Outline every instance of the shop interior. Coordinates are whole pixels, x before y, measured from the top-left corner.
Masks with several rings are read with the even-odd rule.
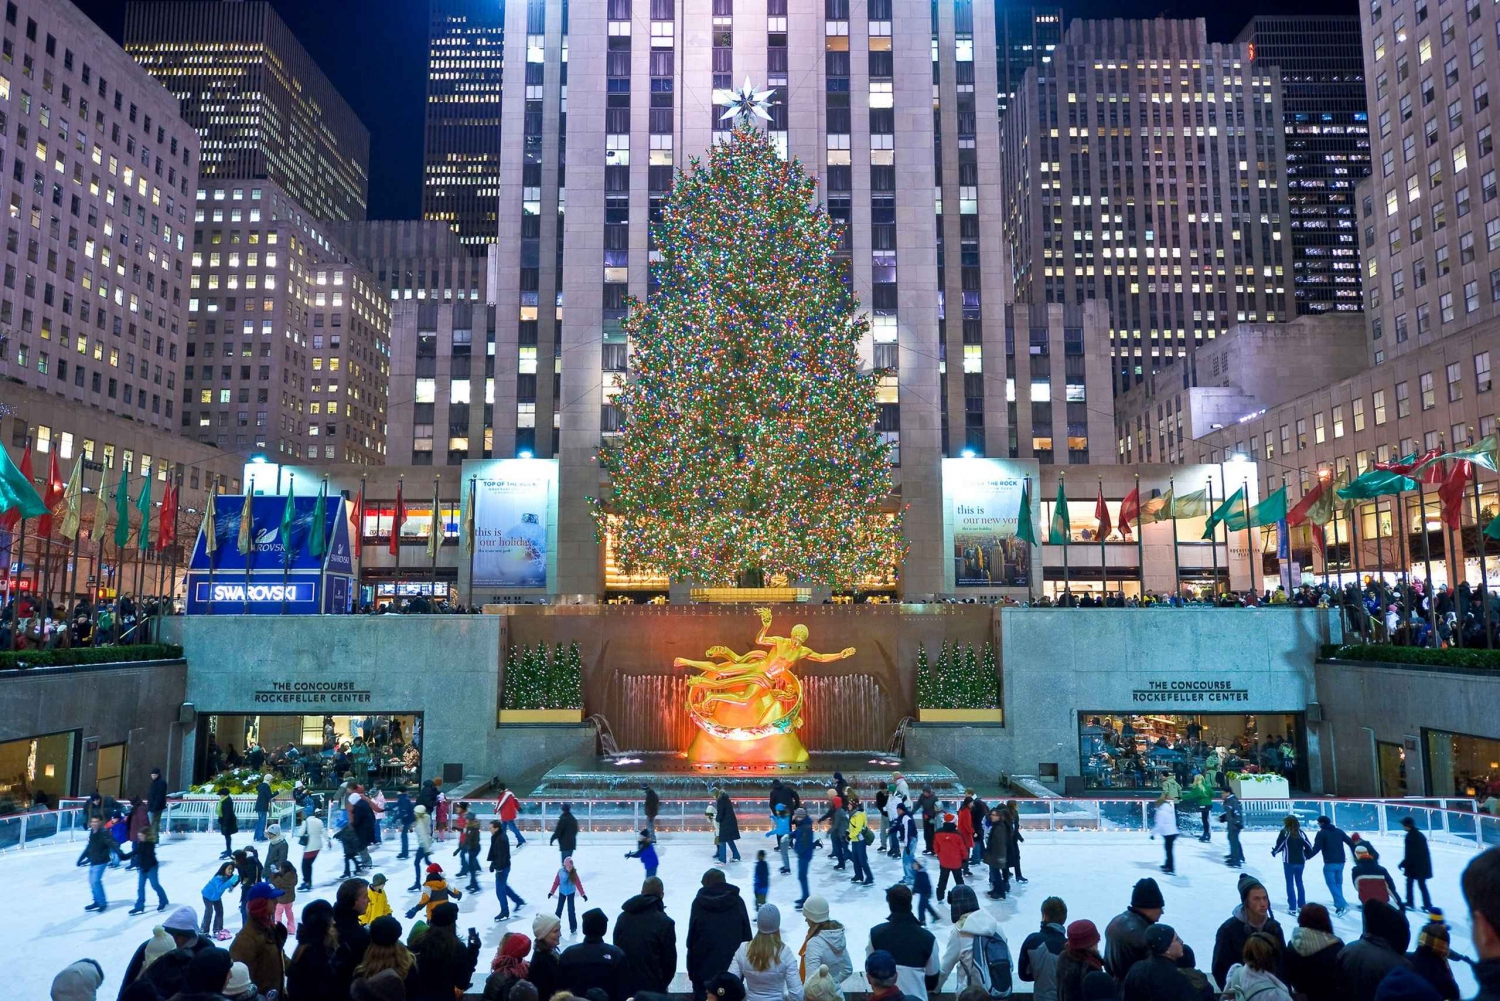
[[[1085,789],[1141,793],[1155,792],[1166,777],[1173,774],[1184,787],[1189,785],[1195,772],[1204,772],[1216,789],[1228,788],[1223,776],[1230,771],[1271,771],[1285,776],[1291,789],[1305,789],[1305,734],[1300,714],[1138,714],[1079,713],[1080,755]],[[1290,742],[1291,752],[1282,751],[1282,745]]]
[[[41,736],[0,742],[0,815],[26,811],[34,806],[46,808],[55,807],[60,797],[72,794],[74,750],[77,737],[76,730]]]
[[[333,714],[218,714],[206,716],[205,739],[200,742],[197,781],[206,781],[222,772],[249,766],[247,755],[256,747],[264,753],[263,766],[282,779],[302,781],[313,789],[334,789],[351,777],[365,785],[389,789],[411,788],[420,784],[423,719],[421,713],[353,715]]]
[[[1427,752],[1428,795],[1466,797],[1482,801],[1492,796],[1500,796],[1500,740],[1450,732],[1424,729],[1423,734]]]

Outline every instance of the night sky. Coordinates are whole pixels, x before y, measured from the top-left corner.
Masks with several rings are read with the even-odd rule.
[[[415,218],[420,214],[423,105],[425,90],[427,24],[425,0],[270,0],[371,132],[370,218]],[[1263,0],[1257,3],[1211,3],[1206,0],[1064,0],[1066,17],[1206,17],[1210,41],[1230,41],[1252,14],[1356,14],[1359,0]],[[125,0],[73,0],[117,41],[122,35]]]

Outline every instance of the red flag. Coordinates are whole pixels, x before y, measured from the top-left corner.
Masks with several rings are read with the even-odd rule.
[[[43,502],[49,512],[38,519],[38,533],[44,538],[51,538],[53,525],[52,511],[60,502],[64,493],[65,485],[59,474],[56,449],[52,449],[50,453],[48,473],[43,495]]]
[[[1309,526],[1316,546],[1320,554],[1327,554],[1327,544],[1325,532],[1323,526],[1312,522]]]
[[[33,482],[32,453],[31,443],[29,437],[27,442],[19,468],[28,483]],[[0,528],[7,532],[13,532],[20,521],[20,510],[16,508],[0,516]]]
[[[1102,480],[1099,486],[1095,513],[1097,524],[1097,539],[1102,541],[1107,538],[1112,530],[1111,520],[1102,491]]]
[[[1130,535],[1132,521],[1138,520],[1140,512],[1139,495],[1139,484],[1121,502],[1118,521],[1118,528],[1122,537]]]
[[[1441,482],[1438,493],[1442,502],[1441,517],[1444,524],[1455,530],[1460,528],[1462,508],[1465,491],[1465,485],[1472,476],[1472,463],[1461,460],[1454,463],[1453,468]]]
[[[402,491],[402,484],[398,480],[398,487],[396,496],[390,540],[388,550],[390,555],[398,556],[399,532],[406,519],[406,513]]]
[[[1398,457],[1382,462],[1373,462],[1373,468],[1409,476],[1412,471],[1423,464],[1431,461],[1441,454],[1441,449],[1433,448],[1421,454],[1413,454],[1409,462],[1403,457]],[[1439,481],[1442,476],[1439,472]]]
[[[351,531],[351,545],[353,552],[353,556],[357,559],[361,557],[364,513],[364,491],[362,487],[352,505],[350,515],[352,524]]]
[[[1299,501],[1288,513],[1286,520],[1288,527],[1294,527],[1307,520],[1309,511],[1329,487],[1329,483],[1319,478],[1314,485],[1304,494]]]
[[[169,480],[161,502],[159,517],[156,548],[159,552],[175,542],[177,502],[177,487]]]

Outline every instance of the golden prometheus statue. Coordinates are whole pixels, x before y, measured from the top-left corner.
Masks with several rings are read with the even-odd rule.
[[[802,726],[804,687],[791,669],[801,661],[832,662],[850,657],[856,652],[853,646],[831,654],[818,654],[805,645],[809,632],[804,624],[793,625],[790,637],[768,635],[772,619],[771,608],[757,608],[762,624],[754,642],[770,650],[752,649],[741,655],[724,646],[713,646],[704,653],[709,660],[674,659],[674,667],[686,667],[702,672],[688,680],[687,711],[699,730],[686,754],[689,761],[723,763],[745,762],[800,763],[808,761],[808,752],[794,731]]]

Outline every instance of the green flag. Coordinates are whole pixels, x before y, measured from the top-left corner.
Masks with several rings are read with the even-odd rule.
[[[47,513],[47,508],[29,480],[16,466],[4,448],[0,446],[0,515],[8,515],[18,511],[21,519],[35,518]]]
[[[1023,482],[1023,486],[1017,520],[1016,539],[1033,545],[1037,543],[1031,513],[1029,491],[1029,482]]]
[[[1071,529],[1067,498],[1065,494],[1064,483],[1060,478],[1058,492],[1050,527],[1048,542],[1055,545],[1061,544],[1065,545],[1070,544]]]
[[[1432,462],[1440,462],[1446,460],[1457,460],[1470,462],[1476,466],[1491,471],[1500,471],[1500,457],[1496,454],[1500,451],[1495,434],[1490,434],[1471,445],[1439,455],[1412,470],[1413,474],[1419,472]]]
[[[1216,509],[1207,521],[1202,539],[1211,539],[1219,524],[1223,523],[1232,530],[1236,529],[1243,530],[1247,524],[1246,517],[1245,491],[1243,487],[1237,490]]]
[[[289,482],[280,529],[280,535],[283,546],[284,564],[289,565],[294,551],[292,541],[293,529],[295,521],[295,498],[293,490],[294,480],[294,474]]]
[[[1483,533],[1487,537],[1493,540],[1500,540],[1500,516],[1490,520]]]
[[[1174,516],[1180,519],[1189,519],[1197,517],[1207,517],[1209,513],[1209,505],[1207,491],[1201,490],[1177,496],[1174,500],[1169,516]]]
[[[1416,489],[1416,482],[1404,475],[1387,470],[1372,469],[1357,477],[1346,486],[1337,490],[1337,495],[1344,500],[1365,500]]]
[[[1287,517],[1288,512],[1287,489],[1283,486],[1272,493],[1252,508],[1250,515],[1250,524],[1258,527],[1275,524]]]
[[[1172,515],[1172,508],[1174,501],[1171,487],[1167,491],[1159,496],[1146,501],[1141,508],[1139,518],[1139,525],[1151,524],[1169,520]]]
[[[116,513],[114,531],[114,540],[117,550],[124,548],[128,542],[130,534],[129,529],[129,518],[130,504],[128,480],[129,472],[128,468],[123,468],[117,487],[116,496]]]
[[[312,557],[321,557],[326,551],[325,525],[326,519],[326,501],[327,481],[325,477],[315,504],[308,539],[308,551]]]
[[[138,550],[143,553],[148,549],[150,537],[149,527],[152,504],[151,495],[152,488],[150,475],[143,475],[143,484],[136,505],[141,518],[138,539]]]

